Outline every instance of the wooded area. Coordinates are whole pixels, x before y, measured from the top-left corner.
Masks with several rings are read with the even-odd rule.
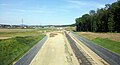
[[[111,4],[106,4],[105,7],[100,9],[98,7],[97,11],[93,10],[90,11],[89,14],[84,14],[82,17],[76,18],[75,22],[76,20],[76,30],[79,31],[83,31],[98,32],[120,32],[120,1],[118,0],[118,1]]]

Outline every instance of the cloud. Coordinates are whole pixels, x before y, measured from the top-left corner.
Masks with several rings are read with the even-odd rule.
[[[43,11],[39,10],[18,10],[21,12],[27,12],[38,13],[43,13]]]
[[[69,12],[69,10],[65,9],[59,9],[59,11],[65,12]]]
[[[78,1],[74,1],[70,0],[72,1],[67,1],[72,4],[80,5],[84,6],[88,4],[86,2]]]
[[[57,12],[63,12],[64,13],[69,12],[69,10],[65,8],[61,8],[63,7],[59,8],[56,8],[48,11],[59,13]]]
[[[19,9],[13,9],[11,10],[16,11],[24,13],[43,13],[43,11],[41,10],[31,10]]]
[[[66,3],[67,1],[70,5],[69,8],[74,8],[87,7],[99,8],[103,8],[104,6],[104,4],[101,4],[97,2],[93,1],[86,1],[74,0],[66,0]]]
[[[0,5],[3,6],[9,5],[10,4],[5,4],[1,3]]]

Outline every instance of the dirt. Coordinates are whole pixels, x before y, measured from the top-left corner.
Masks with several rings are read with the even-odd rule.
[[[49,38],[48,39],[44,44],[37,54],[32,61],[30,65],[79,65],[79,64],[76,57],[75,56],[67,40],[62,32],[53,32],[48,34]]]
[[[91,40],[98,37],[101,38],[107,38],[111,40],[120,42],[120,33],[99,33],[87,32],[76,32],[80,35],[82,35],[82,36]]]
[[[58,31],[60,32],[53,32],[46,34],[48,35],[48,39],[44,44],[37,54],[33,59],[31,63],[29,64],[32,65],[79,65],[79,63],[74,53],[73,52],[73,51],[67,39],[64,34],[65,33]],[[77,46],[80,50],[92,64],[93,65],[110,65],[106,62],[91,50],[81,42],[76,39],[71,35],[69,34],[76,43]]]
[[[73,34],[69,34],[76,43],[77,46],[80,50],[87,58],[92,64],[93,65],[110,65],[108,63],[99,56],[85,45],[76,38],[73,36],[71,35]]]
[[[54,33],[50,33],[50,37],[53,37],[58,34]]]
[[[8,39],[13,37],[0,37],[0,39]]]
[[[72,49],[73,49],[75,56],[76,54],[77,60],[80,60],[78,61],[80,65],[93,65],[91,63],[87,58],[84,53],[81,52],[81,49],[78,48],[75,41],[67,34],[66,35],[66,36],[70,43]]]

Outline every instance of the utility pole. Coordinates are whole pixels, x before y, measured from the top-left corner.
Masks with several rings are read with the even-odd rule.
[[[22,19],[22,29],[23,27],[23,17]]]

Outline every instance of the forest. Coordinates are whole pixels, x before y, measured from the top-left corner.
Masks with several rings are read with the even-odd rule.
[[[120,32],[120,0],[117,1],[111,4],[105,4],[105,7],[104,8],[100,8],[100,10],[98,7],[97,11],[93,10],[91,10],[90,9],[89,14],[87,14],[81,15],[83,16],[75,19],[76,23],[76,31],[82,31],[97,32]]]

